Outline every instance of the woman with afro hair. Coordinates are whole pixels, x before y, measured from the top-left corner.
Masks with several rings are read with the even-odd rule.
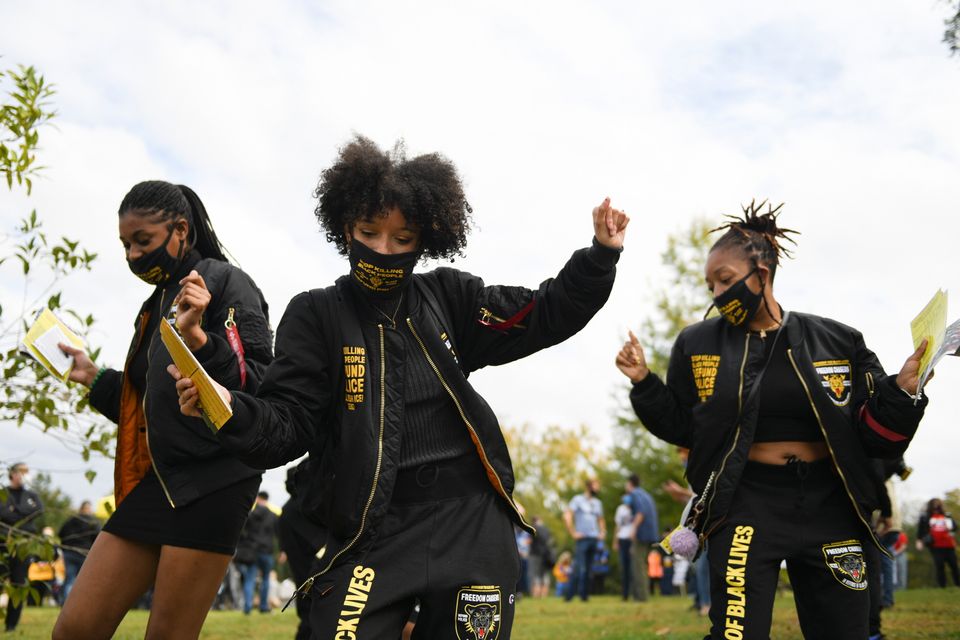
[[[309,462],[294,481],[302,512],[329,531],[325,540],[318,540],[314,573],[297,591],[311,602],[310,624],[316,637],[397,638],[417,600],[421,605],[414,638],[510,637],[519,565],[513,526],[533,532],[513,501],[514,478],[509,454],[495,414],[466,378],[484,366],[508,363],[565,340],[583,328],[608,299],[629,218],[605,201],[593,210],[593,244],[575,252],[558,274],[534,288],[486,285],[480,278],[448,267],[415,274],[421,258],[451,258],[464,249],[471,211],[453,163],[436,153],[407,159],[399,147],[389,154],[359,136],[345,146],[318,184],[316,216],[329,239],[349,261],[349,272],[329,287],[299,294],[290,303],[277,329],[276,358],[256,396],[220,387],[220,394],[233,405],[233,416],[218,433],[220,441],[253,467],[274,468],[309,452]],[[177,381],[182,412],[196,414],[197,393],[189,377]]]
[[[639,418],[652,434],[677,446],[690,448],[686,473],[696,496],[684,524],[669,540],[676,553],[692,557],[705,542],[711,586],[711,638],[768,638],[781,563],[785,559],[804,638],[868,638],[868,571],[880,571],[864,561],[870,544],[886,553],[869,524],[880,500],[869,457],[899,458],[916,431],[927,401],[918,389],[918,368],[925,344],[910,356],[896,376],[888,376],[858,330],[827,318],[783,310],[774,295],[775,275],[782,256],[789,254],[781,242],[795,232],[778,226],[779,207],[763,211],[753,202],[728,224],[708,254],[704,275],[719,315],[683,329],[673,346],[665,382],[648,369],[641,346],[632,333],[616,357],[616,366],[634,383],[629,398]]]

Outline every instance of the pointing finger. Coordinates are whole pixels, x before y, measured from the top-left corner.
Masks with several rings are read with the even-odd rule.
[[[640,343],[638,339],[632,331],[633,330],[628,330],[631,345],[636,346],[640,346]]]

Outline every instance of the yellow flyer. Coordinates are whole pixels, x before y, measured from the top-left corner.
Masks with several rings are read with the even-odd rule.
[[[947,324],[947,293],[939,289],[930,301],[911,323],[911,331],[915,350],[924,339],[928,339],[928,345],[920,364],[920,379],[924,380],[931,364],[943,343]]]
[[[173,327],[166,321],[160,321],[160,328],[161,339],[171,356],[175,364],[183,376],[191,378],[199,393],[199,407],[208,423],[218,430],[232,417],[232,409],[219,395],[213,385],[213,381]]]
[[[22,351],[36,360],[54,377],[66,382],[74,363],[74,358],[62,352],[58,345],[64,343],[81,349],[85,347],[83,340],[52,312],[48,308],[44,308],[28,330],[21,346]]]

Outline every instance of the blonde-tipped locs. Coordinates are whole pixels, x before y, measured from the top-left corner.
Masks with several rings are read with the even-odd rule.
[[[722,248],[737,247],[746,257],[757,265],[761,264],[768,267],[773,277],[782,257],[792,257],[791,252],[781,241],[788,241],[796,246],[795,240],[790,236],[800,233],[794,230],[780,227],[777,221],[784,203],[774,206],[765,199],[758,204],[754,198],[748,205],[742,205],[742,216],[726,215],[728,222],[710,231],[726,231],[711,247],[711,251]]]

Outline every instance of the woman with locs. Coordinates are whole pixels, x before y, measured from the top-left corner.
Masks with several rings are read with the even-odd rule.
[[[130,271],[154,289],[137,316],[133,341],[122,371],[95,365],[84,351],[60,345],[76,362],[69,379],[90,387],[89,404],[118,425],[115,470],[116,509],[95,541],[57,621],[52,637],[66,639],[111,638],[124,616],[150,587],[154,590],[146,638],[197,638],[234,552],[239,534],[259,487],[262,472],[238,461],[222,446],[203,419],[181,415],[177,408],[175,384],[165,370],[171,359],[158,334],[161,322],[171,322],[206,371],[233,386],[254,392],[273,353],[266,304],[256,284],[242,271],[228,262],[202,202],[190,188],[159,180],[137,183],[120,203],[119,230]]]
[[[778,226],[779,207],[762,212],[753,202],[720,230],[725,231],[708,253],[704,276],[720,315],[684,328],[672,348],[666,383],[648,369],[641,346],[632,333],[616,357],[616,366],[634,383],[629,398],[644,427],[661,439],[690,449],[687,475],[697,496],[685,525],[706,541],[710,569],[712,638],[768,638],[780,563],[786,561],[803,635],[808,638],[868,638],[868,597],[866,573],[880,568],[864,565],[864,545],[879,545],[868,523],[879,501],[870,471],[869,457],[898,457],[904,452],[917,428],[928,400],[918,392],[918,370],[925,343],[911,355],[896,376],[887,376],[859,331],[830,319],[797,312],[785,312],[774,295],[774,279],[781,257],[788,254],[780,242],[796,232]]]
[[[492,409],[467,381],[469,373],[485,366],[505,364],[565,340],[583,328],[608,298],[629,218],[605,201],[593,211],[594,244],[575,252],[556,277],[545,281],[536,289],[485,285],[480,278],[448,267],[414,274],[421,258],[452,258],[464,248],[471,212],[453,163],[436,153],[407,158],[399,146],[389,154],[361,136],[346,145],[318,182],[316,215],[329,240],[349,259],[350,271],[332,286],[293,297],[277,329],[276,356],[257,395],[220,387],[220,394],[233,405],[233,416],[219,431],[219,440],[253,466],[276,467],[309,451],[313,468],[297,477],[304,514],[322,523],[329,532],[310,577],[298,591],[311,600],[311,626],[315,637],[397,638],[417,599],[421,602],[414,638],[510,637],[519,564],[513,524],[532,532],[512,498],[514,479],[506,444]],[[182,411],[194,415],[198,396],[190,378],[177,381]]]

